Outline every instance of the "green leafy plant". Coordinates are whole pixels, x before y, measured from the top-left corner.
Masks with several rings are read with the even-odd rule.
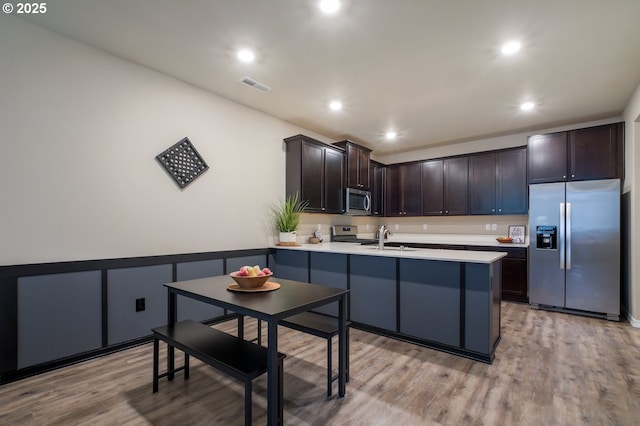
[[[273,206],[272,210],[275,228],[280,232],[295,232],[301,219],[301,216],[308,204],[308,201],[301,201],[297,193],[293,196],[288,196],[281,204]]]

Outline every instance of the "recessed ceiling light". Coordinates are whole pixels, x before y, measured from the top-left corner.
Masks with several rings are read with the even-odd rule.
[[[254,52],[248,49],[242,49],[237,52],[237,58],[241,61],[247,63],[253,62],[255,58],[255,56]]]
[[[520,105],[520,109],[523,111],[529,111],[533,110],[535,106],[534,102],[528,101],[529,102],[525,102]]]
[[[340,4],[339,0],[321,0],[319,3],[319,7],[322,12],[329,14],[334,13],[340,8]]]
[[[516,53],[520,50],[521,46],[521,43],[517,41],[511,41],[506,43],[502,45],[501,52],[505,55],[512,55]]]
[[[397,133],[394,131],[387,131],[385,135],[385,138],[388,140],[395,140],[397,136]]]
[[[341,110],[343,105],[342,104],[339,100],[334,100],[329,103],[329,108],[334,111],[338,111]]]

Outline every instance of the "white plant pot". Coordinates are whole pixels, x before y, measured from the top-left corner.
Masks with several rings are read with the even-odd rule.
[[[295,243],[296,241],[296,231],[292,231],[294,232],[280,232],[279,235],[279,241],[282,243]]]

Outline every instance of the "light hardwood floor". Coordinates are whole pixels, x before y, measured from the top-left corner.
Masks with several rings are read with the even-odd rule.
[[[628,324],[528,309],[527,305],[503,302],[502,339],[492,366],[353,329],[351,333],[351,377],[345,398],[329,397],[325,396],[326,345],[324,340],[280,327],[280,350],[288,354],[285,364],[285,423],[291,425],[640,425],[640,330]],[[0,387],[0,425],[240,425],[243,421],[243,389],[242,384],[193,359],[191,379],[185,382],[180,374],[172,383],[162,378],[158,394],[151,392],[152,344],[141,346]],[[254,425],[266,424],[266,376],[254,381],[253,406]],[[235,332],[235,320],[215,327],[230,332]],[[255,321],[247,319],[246,336],[255,335]],[[166,352],[162,343],[161,363]]]

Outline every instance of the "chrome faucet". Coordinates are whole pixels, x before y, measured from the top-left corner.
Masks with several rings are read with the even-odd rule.
[[[391,235],[391,232],[384,226],[386,225],[381,225],[381,226],[378,231],[379,245],[378,249],[383,250],[384,248],[384,240],[388,237],[386,236]]]

